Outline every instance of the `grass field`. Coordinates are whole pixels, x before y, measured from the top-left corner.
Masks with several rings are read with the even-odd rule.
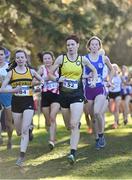
[[[107,142],[107,146],[99,151],[95,150],[95,141],[93,135],[88,135],[87,133],[85,121],[83,115],[82,118],[81,135],[79,145],[78,147],[77,160],[74,166],[69,165],[67,161],[67,153],[69,153],[69,133],[64,127],[63,121],[61,115],[58,115],[57,120],[58,127],[57,136],[57,141],[56,148],[50,152],[47,144],[48,136],[44,127],[44,119],[41,115],[40,122],[40,127],[38,130],[37,127],[38,118],[35,114],[34,119],[35,126],[34,133],[34,139],[29,145],[27,152],[25,164],[23,168],[20,168],[15,165],[15,163],[19,153],[19,140],[14,131],[13,146],[13,150],[6,150],[6,143],[7,139],[5,133],[3,133],[4,139],[4,144],[0,148],[0,179],[63,179],[114,179],[132,179],[132,119],[130,119],[128,125],[124,126],[121,119],[119,128],[114,130],[110,128],[114,118],[107,113],[106,122],[106,127],[105,134]]]

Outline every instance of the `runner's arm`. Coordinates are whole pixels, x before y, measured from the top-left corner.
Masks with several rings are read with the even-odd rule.
[[[85,65],[89,67],[93,73],[93,80],[96,81],[98,77],[97,70],[95,68],[85,56],[84,55],[82,59],[82,63],[85,67]]]

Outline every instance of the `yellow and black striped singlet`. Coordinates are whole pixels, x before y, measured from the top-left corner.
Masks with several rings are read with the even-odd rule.
[[[27,69],[25,73],[18,73],[14,68],[12,71],[12,76],[10,82],[11,86],[14,88],[18,86],[21,86],[22,88],[22,93],[15,94],[15,95],[20,96],[31,96],[33,95],[32,88],[32,80],[33,78],[29,68],[27,66]]]

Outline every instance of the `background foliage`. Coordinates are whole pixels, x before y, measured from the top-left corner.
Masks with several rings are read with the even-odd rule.
[[[19,48],[23,48],[27,50],[32,56],[32,60],[34,65],[38,64],[38,61],[36,55],[39,51],[44,50],[51,50],[57,55],[65,50],[65,46],[64,41],[66,36],[72,33],[76,33],[80,38],[80,53],[86,53],[85,45],[88,38],[94,35],[99,36],[103,41],[104,48],[109,56],[112,62],[116,62],[121,65],[122,64],[131,65],[131,61],[132,53],[131,49],[132,47],[132,23],[131,19],[132,15],[132,0],[66,0],[9,0],[0,0],[0,44],[8,48],[12,51]]]

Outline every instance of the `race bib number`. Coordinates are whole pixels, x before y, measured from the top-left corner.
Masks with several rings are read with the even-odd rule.
[[[88,85],[89,84],[93,83],[93,79],[94,78],[91,77],[87,78]],[[96,83],[101,83],[102,81],[101,77],[98,77]]]
[[[51,89],[59,88],[58,87],[58,83],[56,82],[51,82],[53,81],[49,82],[45,82],[44,85],[45,88],[50,90]]]
[[[71,89],[77,89],[78,87],[78,81],[76,80],[69,79],[65,79],[63,82],[63,87],[65,87]]]
[[[20,91],[17,93],[14,94],[17,96],[29,96],[30,94],[30,90],[28,86],[22,86]]]

